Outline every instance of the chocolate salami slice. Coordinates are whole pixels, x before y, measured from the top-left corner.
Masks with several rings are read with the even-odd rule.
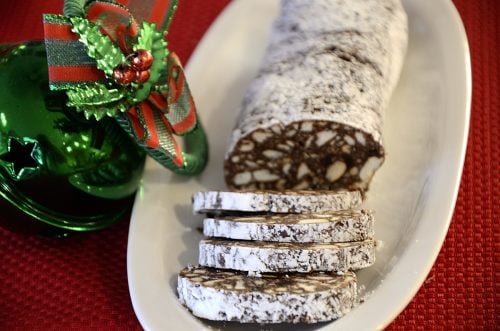
[[[225,191],[209,191],[207,192],[198,192],[193,195],[193,209],[194,213],[231,212],[254,213],[319,213],[350,209],[359,206],[362,202],[362,197],[360,191],[286,191],[282,192],[270,191],[257,191],[247,192]]]
[[[282,11],[273,28],[269,46],[257,76],[250,85],[243,100],[240,116],[232,133],[225,160],[225,181],[231,189],[299,190],[304,189],[367,189],[374,174],[385,158],[381,132],[383,114],[399,76],[407,44],[407,25],[406,16],[399,0],[354,0],[347,2],[339,0],[284,0]]]
[[[375,249],[373,240],[344,243],[295,243],[251,241],[243,241],[216,239],[201,240],[199,247],[199,264],[203,266],[225,269],[230,269],[253,272],[298,272],[327,271],[341,273],[351,270],[355,270],[367,267],[373,264],[375,260]]]
[[[361,241],[373,238],[374,232],[373,225],[374,221],[373,212],[364,210],[350,210],[320,214],[298,214],[243,216],[222,216],[203,219],[203,231],[205,236],[244,240],[287,242],[342,242]]]
[[[211,320],[224,321],[235,321],[243,323],[314,323],[336,319],[348,313],[356,300],[357,292],[356,277],[354,273],[348,272],[341,276],[323,273],[279,275],[273,274],[264,274],[260,277],[249,277],[244,273],[232,271],[219,271],[214,269],[199,267],[184,268],[179,274],[177,290],[181,303],[187,307],[195,316]]]

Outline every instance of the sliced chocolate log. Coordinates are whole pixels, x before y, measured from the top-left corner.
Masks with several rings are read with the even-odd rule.
[[[344,243],[298,243],[243,241],[216,239],[201,240],[199,247],[199,264],[203,266],[252,272],[297,272],[326,271],[338,273],[343,273],[350,270],[356,270],[367,267],[373,264],[375,260],[375,249],[373,240]]]
[[[343,242],[362,241],[368,239],[373,239],[374,233],[373,225],[374,221],[373,212],[364,210],[350,210],[320,214],[295,214],[273,215],[239,216],[220,216],[203,219],[203,231],[205,236],[244,240],[280,242]]]
[[[181,302],[196,316],[210,320],[223,321],[235,321],[243,323],[313,323],[337,319],[350,311],[357,297],[357,290],[356,277],[354,273],[348,272],[340,276],[326,273],[297,274],[284,275],[264,274],[259,277],[250,277],[243,273],[232,271],[219,271],[214,269],[199,267],[184,268],[179,274],[177,290]]]
[[[381,133],[383,111],[386,107],[399,76],[407,44],[407,25],[406,16],[399,0],[354,0],[347,2],[339,0],[289,0],[283,2],[282,11],[273,28],[268,48],[259,73],[247,90],[236,127],[232,133],[225,160],[225,181],[230,188],[244,190],[259,189],[278,190],[325,189],[329,190],[342,188],[366,190],[375,172],[381,165],[385,157]]]
[[[257,191],[247,192],[225,191],[196,192],[192,197],[193,205],[193,211],[196,213],[238,212],[239,213],[319,213],[350,209],[359,206],[362,202],[362,194],[358,191],[286,191],[282,192],[270,191]]]

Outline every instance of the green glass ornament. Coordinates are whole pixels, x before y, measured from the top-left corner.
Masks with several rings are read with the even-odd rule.
[[[66,105],[68,99],[63,92],[49,91],[45,46],[41,43],[29,43],[21,45],[0,45],[0,196],[12,206],[33,218],[51,226],[66,230],[83,231],[101,229],[121,218],[130,208],[131,196],[138,187],[144,162],[144,153],[112,118],[106,118],[99,121],[87,119]]]

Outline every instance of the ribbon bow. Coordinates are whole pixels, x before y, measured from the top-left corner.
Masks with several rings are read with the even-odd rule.
[[[117,1],[103,0],[93,1],[84,6],[80,4],[81,0],[65,2],[65,15],[44,15],[44,25],[50,88],[54,90],[65,90],[68,97],[68,105],[75,107],[77,111],[83,112],[87,118],[94,117],[98,120],[105,116],[112,116],[151,154],[158,160],[167,157],[177,167],[183,166],[185,159],[173,135],[184,135],[194,130],[197,126],[196,109],[178,57],[166,48],[165,35],[173,15],[177,7],[177,0],[121,0]]]

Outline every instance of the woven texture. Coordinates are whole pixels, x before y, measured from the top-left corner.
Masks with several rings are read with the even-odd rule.
[[[471,50],[473,74],[473,97],[470,133],[463,177],[455,211],[447,238],[434,267],[416,297],[387,329],[391,330],[495,330],[499,324],[500,281],[499,254],[500,250],[499,169],[499,125],[500,121],[499,88],[499,8],[496,0],[454,0],[465,24]],[[106,230],[77,236],[62,240],[48,240],[0,229],[0,330],[53,329],[62,330],[99,329],[112,330],[141,329],[133,311],[128,292],[126,269],[126,249],[128,229],[128,218]],[[229,0],[183,0],[173,23],[169,38],[171,48],[176,50],[183,62],[187,60],[206,30]],[[62,0],[37,1],[33,0],[13,1],[0,0],[0,43],[43,38],[41,13],[61,13]],[[15,216],[0,210],[0,222],[13,221]]]

